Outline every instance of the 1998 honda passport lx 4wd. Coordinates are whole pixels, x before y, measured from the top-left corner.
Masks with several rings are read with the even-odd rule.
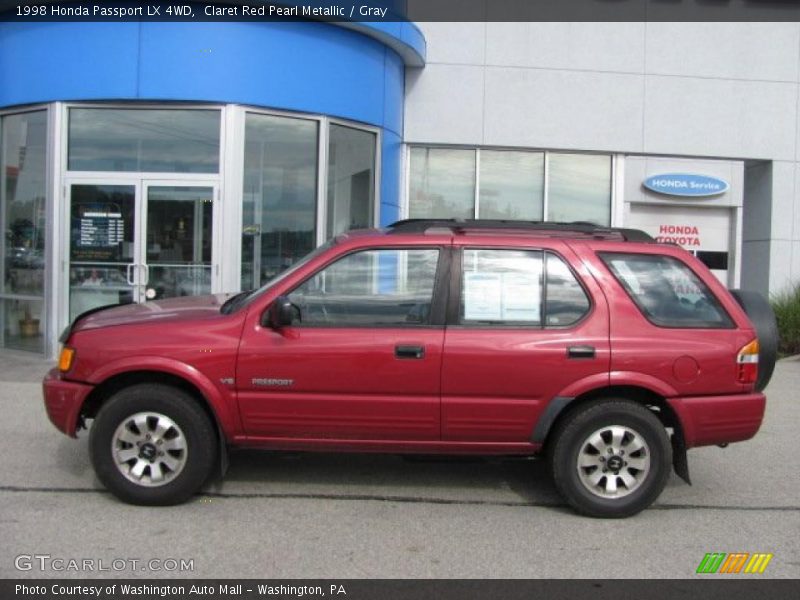
[[[739,292],[736,299],[697,259],[679,247],[656,243],[644,232],[587,225],[490,221],[408,220],[381,230],[351,231],[320,248],[258,290],[231,296],[192,297],[105,308],[80,315],[65,333],[59,364],[43,381],[48,415],[57,428],[71,436],[91,418],[90,456],[100,481],[117,497],[136,504],[170,504],[184,501],[199,490],[232,446],[290,450],[547,456],[559,492],[578,512],[599,517],[623,517],[642,511],[660,495],[672,466],[688,481],[686,448],[748,440],[758,431],[765,409],[764,389],[774,366],[777,334],[771,309],[759,295]]]

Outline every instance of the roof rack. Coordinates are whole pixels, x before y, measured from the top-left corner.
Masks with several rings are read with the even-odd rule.
[[[503,229],[550,232],[577,233],[602,238],[613,236],[618,237],[625,241],[655,243],[654,238],[645,232],[635,229],[606,227],[587,222],[557,222],[475,219],[407,219],[395,222],[388,226],[389,233],[426,233],[429,229],[440,228],[449,229],[454,232],[464,232],[470,230]]]

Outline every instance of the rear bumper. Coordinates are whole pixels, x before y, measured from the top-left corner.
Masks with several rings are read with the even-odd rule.
[[[44,401],[49,419],[57,429],[72,437],[76,437],[76,432],[79,414],[84,401],[92,389],[90,385],[62,380],[58,369],[53,369],[44,377],[43,384]]]
[[[691,397],[666,399],[677,415],[681,423],[687,448],[743,441],[751,438],[757,433],[763,420],[766,398],[762,393],[751,393],[721,396]]]

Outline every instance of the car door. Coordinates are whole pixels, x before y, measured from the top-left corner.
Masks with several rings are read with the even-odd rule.
[[[289,326],[276,329],[259,325],[246,325],[241,344],[236,378],[243,426],[249,437],[345,440],[438,440],[440,435],[440,380],[444,325],[443,284],[436,285],[447,264],[447,251],[440,247],[358,249],[337,258],[293,288],[283,292],[294,307],[297,319]]]
[[[602,294],[588,272],[579,275],[569,259],[576,260],[566,244],[557,240],[545,240],[529,247],[483,247],[469,244],[468,238],[453,258],[451,297],[445,341],[442,381],[442,439],[452,441],[531,442],[535,424],[549,403],[576,383],[588,381],[607,382],[609,364],[608,313]]]

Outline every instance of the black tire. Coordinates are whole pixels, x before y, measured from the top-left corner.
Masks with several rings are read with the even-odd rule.
[[[740,290],[731,290],[731,293],[744,310],[753,324],[759,341],[758,375],[755,387],[756,391],[763,391],[767,386],[773,373],[777,358],[779,339],[779,334],[775,315],[769,303],[760,293],[752,291]]]
[[[578,512],[587,516],[603,518],[621,518],[634,515],[648,507],[658,498],[669,477],[672,459],[671,445],[664,427],[654,413],[647,408],[631,401],[616,399],[605,399],[591,402],[570,411],[554,432],[549,453],[550,466],[556,487],[564,499]],[[593,453],[596,447],[585,443],[592,435],[611,427],[626,432],[616,451],[609,455],[604,452]],[[604,461],[600,466],[578,467],[578,460],[595,458]],[[648,466],[639,470],[628,466],[624,448],[628,448],[627,460],[641,462]],[[592,488],[586,480],[595,475],[600,477],[600,483]],[[611,486],[608,477],[613,477],[619,498],[612,495],[616,492],[604,489]],[[608,476],[600,469],[612,465],[612,459],[620,471],[610,470]],[[623,484],[626,479],[634,482],[629,488]],[[633,450],[643,441],[645,445],[640,450]]]
[[[195,398],[180,389],[160,384],[138,384],[118,391],[103,405],[97,415],[90,432],[89,449],[91,460],[98,478],[111,493],[125,502],[140,505],[172,505],[184,502],[199,490],[209,477],[216,462],[218,444],[213,424]],[[127,462],[117,462],[127,455],[121,453],[139,453]],[[145,426],[137,426],[133,417]],[[137,479],[135,471],[142,468]]]

